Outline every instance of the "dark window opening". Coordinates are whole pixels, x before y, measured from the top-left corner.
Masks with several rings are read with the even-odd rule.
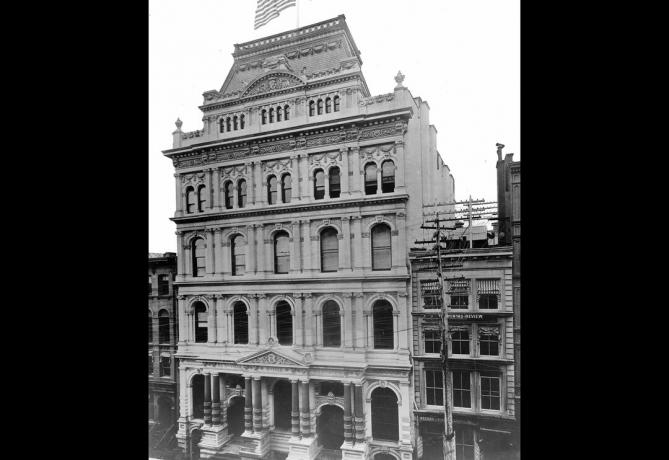
[[[471,408],[471,392],[470,371],[453,371],[452,375],[453,381],[452,383],[453,387],[453,403],[454,407]]]
[[[441,406],[444,404],[443,399],[443,378],[442,369],[437,370],[425,370],[425,376],[426,380],[425,384],[426,398],[426,403],[429,405],[436,405]]]
[[[261,113],[262,119],[262,123],[263,125],[267,123],[267,110],[263,109]]]
[[[274,400],[274,424],[277,429],[285,431],[291,430],[292,393],[291,383],[286,380],[280,380],[275,383],[273,390]]]
[[[232,209],[233,207],[233,201],[234,197],[233,192],[233,183],[228,181],[225,185],[224,188],[224,192],[225,208],[228,209]]]
[[[207,342],[208,338],[208,314],[205,306],[201,302],[197,302],[194,309],[196,322],[195,327],[195,341],[198,343],[202,343]]]
[[[225,122],[223,118],[222,117],[219,121],[219,132],[222,133],[225,131],[225,127],[224,124]]]
[[[247,246],[242,235],[238,235],[231,239],[231,247],[232,275],[234,276],[243,275],[245,271],[245,260],[246,250]]]
[[[204,185],[202,185],[198,187],[198,210],[199,212],[203,212],[206,204],[206,189]]]
[[[203,238],[195,238],[192,243],[191,248],[192,255],[193,277],[199,277],[204,276],[205,272],[205,244]]]
[[[421,280],[420,284],[422,293],[423,303],[423,309],[436,309],[442,307],[442,300],[441,289],[440,284],[438,280]]]
[[[234,307],[234,344],[248,344],[248,316],[246,308],[244,304],[240,302],[237,302]]]
[[[391,232],[389,227],[384,224],[378,224],[372,228],[371,236],[372,240],[372,270],[390,270],[392,261],[391,258]]]
[[[479,331],[480,355],[493,356],[499,356],[499,327],[482,327]]]
[[[317,104],[317,111],[318,115],[324,114],[323,113],[323,101],[322,99],[318,99]]]
[[[318,394],[322,396],[328,396],[329,393],[331,393],[335,396],[340,397],[344,395],[344,387],[341,382],[331,381],[324,381],[320,383],[320,388]]]
[[[339,198],[341,193],[340,180],[341,180],[340,175],[340,171],[338,167],[334,167],[329,170],[329,192],[330,198]]]
[[[226,128],[227,132],[230,132],[231,130],[231,118],[229,117],[227,117],[226,122]]]
[[[394,349],[393,324],[393,310],[391,304],[384,300],[379,300],[374,304],[373,311],[374,348],[375,349]]]
[[[238,183],[238,207],[242,208],[246,206],[247,200],[247,185],[245,180],[241,179]]]
[[[426,330],[424,333],[424,343],[425,353],[441,353],[441,331],[433,330]]]
[[[372,195],[377,193],[377,168],[375,164],[368,164],[365,168],[365,195]]]
[[[451,332],[451,344],[452,348],[451,353],[454,354],[460,354],[467,355],[470,353],[469,348],[469,330],[455,330]]]
[[[395,184],[395,164],[391,161],[385,161],[382,165],[382,193],[389,193],[394,192]]]
[[[315,103],[313,100],[309,102],[309,116],[314,116],[315,114]]]
[[[165,274],[162,274],[158,276],[158,295],[168,295],[169,293],[169,275]]]
[[[323,170],[315,170],[314,177],[314,199],[323,199],[325,196],[325,176]]]
[[[284,120],[287,121],[289,120],[289,115],[290,109],[288,105],[285,105],[284,108]]]
[[[204,375],[200,374],[193,376],[191,385],[192,387],[192,410],[193,418],[198,419],[202,419],[204,416]]]
[[[277,178],[274,176],[270,176],[268,179],[268,202],[270,205],[278,203],[277,202]]]
[[[339,257],[338,246],[338,238],[337,231],[332,228],[326,228],[320,233],[321,251],[321,272],[334,272],[338,270]]]
[[[450,308],[455,309],[467,309],[468,307],[468,302],[469,298],[468,295],[462,295],[452,294],[450,295],[451,301]]]
[[[242,114],[240,117],[240,129],[244,129],[245,125],[245,115]]]
[[[372,393],[371,399],[372,425],[372,438],[380,440],[398,441],[399,437],[398,409],[397,398],[393,391],[388,388],[377,388]]]
[[[270,108],[269,111],[269,123],[273,123],[274,121],[274,108]]]
[[[464,426],[459,426],[455,429],[456,437],[456,458],[459,460],[475,460],[474,447],[474,438],[472,429]]]
[[[479,301],[479,309],[498,309],[498,298],[497,294],[480,294]]]
[[[285,174],[282,178],[282,203],[288,203],[291,201],[292,189],[292,180],[290,174]]]
[[[290,267],[289,235],[285,232],[279,232],[274,236],[275,273],[280,274],[288,274]]]
[[[323,343],[324,347],[341,347],[341,319],[339,305],[333,301],[327,301],[323,308]]]
[[[233,128],[234,130],[238,130],[238,118],[239,117],[235,116],[233,118]]]
[[[276,307],[276,322],[277,338],[280,345],[292,345],[293,338],[292,315],[290,305],[284,301],[280,301]]]
[[[331,113],[332,109],[332,102],[330,97],[327,97],[325,101],[325,112],[327,113]]]
[[[195,193],[193,187],[188,187],[186,190],[186,212],[188,213],[192,213],[194,212],[195,202],[194,204],[195,198]]]
[[[277,118],[277,122],[281,122],[283,117],[283,111],[281,106],[278,106],[276,110]]]
[[[169,315],[166,310],[161,310],[159,314],[159,343],[163,344],[164,343],[170,343],[170,332]]]
[[[481,373],[481,408],[491,410],[500,410],[500,377],[498,374],[488,373]]]
[[[160,375],[161,377],[166,376],[170,376],[171,374],[171,359],[168,355],[167,357],[163,356],[160,360]]]
[[[334,112],[338,112],[340,109],[340,98],[339,96],[335,96],[334,99]]]

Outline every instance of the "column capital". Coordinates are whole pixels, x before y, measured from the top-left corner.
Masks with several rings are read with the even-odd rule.
[[[302,294],[305,299],[312,299],[314,297],[311,292],[306,292]]]
[[[180,236],[182,236],[185,232],[180,230],[176,230],[178,231],[175,231],[175,235]]]
[[[353,297],[353,293],[349,292],[345,292],[341,293],[341,296],[345,298],[349,299]]]
[[[182,175],[179,173],[175,173],[174,172],[173,177],[178,178]]]
[[[186,296],[184,295],[179,295],[178,294],[177,299],[182,301],[186,299]]]
[[[262,293],[258,294],[254,294],[253,297],[259,299],[263,299],[267,297],[266,294]]]
[[[300,383],[309,384],[309,381],[311,381],[307,378],[299,378]]]
[[[353,294],[355,298],[360,298],[364,297],[365,294],[360,292],[357,292],[353,293]]]
[[[223,231],[222,227],[213,227],[213,231],[217,233],[221,233]]]
[[[397,296],[402,297],[407,297],[408,295],[409,294],[405,291],[398,291],[397,294]]]
[[[350,147],[340,147],[339,151],[343,154],[348,152],[349,148]]]
[[[293,298],[297,299],[301,299],[305,296],[301,293],[294,293],[292,294]]]
[[[403,139],[399,139],[395,140],[395,145],[398,146],[403,146],[404,144],[404,143]]]
[[[262,377],[260,376],[252,376],[252,379],[255,381],[261,381]]]
[[[362,218],[363,217],[358,215],[357,215],[350,216],[351,219],[356,220],[361,220]]]

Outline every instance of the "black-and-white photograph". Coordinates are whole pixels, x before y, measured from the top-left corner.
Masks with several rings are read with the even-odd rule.
[[[148,0],[149,78],[148,459],[185,460],[520,460],[521,361],[520,356],[520,0]]]

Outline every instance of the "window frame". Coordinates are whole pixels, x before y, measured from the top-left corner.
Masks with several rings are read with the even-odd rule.
[[[267,199],[268,205],[274,205],[278,203],[279,192],[278,187],[279,189],[279,181],[276,176],[272,174],[267,177]],[[272,179],[274,179],[274,190],[272,190]],[[272,201],[272,194],[274,194],[274,198]]]
[[[481,371],[478,376],[479,382],[479,396],[478,400],[481,413],[482,412],[499,413],[504,411],[504,400],[503,373],[501,370],[492,372],[486,371]],[[498,395],[497,399],[499,405],[499,409],[487,409],[483,407],[484,398],[486,397],[484,394],[484,379],[496,379],[498,383],[498,390],[497,388]],[[488,397],[493,398],[493,396],[487,396]]]
[[[474,390],[474,372],[468,369],[451,369],[450,372],[451,373],[453,409],[472,412],[475,410],[474,405],[474,400],[473,396]],[[469,402],[469,406],[456,406],[456,391],[461,392],[461,398],[462,400],[464,392],[468,394]],[[459,386],[463,381],[468,381],[468,388],[456,388],[456,382]],[[456,373],[461,374],[467,374],[468,379],[464,379],[456,380]]]
[[[206,243],[203,238],[198,236],[193,238],[190,243],[191,251],[191,277],[204,277],[206,273],[206,251],[204,251],[206,248]],[[204,255],[198,258],[197,251],[197,242],[198,240],[202,242]],[[201,266],[197,263],[200,259],[203,262]]]
[[[442,341],[441,331],[436,329],[423,329],[423,354],[437,355],[441,353]],[[438,343],[437,351],[427,351],[427,347],[426,345],[428,342],[433,343]],[[428,341],[428,334],[436,336],[436,340],[433,336]],[[434,349],[434,345],[430,348]]]
[[[472,327],[469,325],[454,325],[449,327],[450,354],[454,356],[461,356],[472,357]],[[455,353],[455,341],[459,342],[458,351],[462,351],[462,344],[466,344],[468,352],[466,353]],[[460,339],[455,338],[454,334],[459,334],[464,332],[468,335],[466,340]]]
[[[247,345],[249,342],[249,320],[248,309],[246,305],[241,301],[237,301],[233,306],[233,344],[238,345]],[[243,329],[239,323],[238,319],[241,319],[237,316],[245,315],[246,329],[245,333],[246,337],[246,341],[241,341],[239,336],[238,329]]]
[[[281,177],[281,199],[282,203],[290,203],[292,198],[292,178],[290,173],[284,173]],[[288,187],[286,187],[286,177],[289,182]],[[285,194],[287,190],[290,194]]]
[[[243,235],[239,234],[234,234],[230,239],[231,271],[231,276],[241,276],[245,274],[246,266],[246,258],[248,246]],[[244,250],[244,254],[239,254],[243,256],[243,265],[237,263],[237,258],[238,254],[236,253],[236,248],[242,246],[235,241],[239,239],[243,241]],[[239,267],[243,267],[240,272]]]
[[[295,328],[293,312],[292,306],[286,300],[281,300],[275,304],[274,309],[275,327],[277,343],[282,346],[293,346],[295,342]],[[284,318],[288,318],[290,322],[290,343],[281,343],[281,340],[279,332],[279,318],[280,314]],[[286,311],[279,312],[279,307],[286,307]]]
[[[234,205],[234,186],[233,181],[229,180],[224,183],[224,205],[225,209],[233,209]]]
[[[431,368],[424,368],[423,376],[424,380],[425,406],[430,406],[443,408],[444,404],[444,389],[443,374],[441,369]],[[430,386],[430,383],[436,384],[437,379],[441,381],[441,386]],[[430,394],[434,398],[436,394],[440,395],[437,399],[430,402]],[[437,403],[440,399],[442,403]],[[429,379],[431,374],[432,381]],[[435,377],[438,376],[438,379]]]
[[[392,270],[392,228],[386,223],[382,222],[374,225],[370,228],[370,232],[371,264],[372,271],[388,271]],[[377,244],[375,247],[375,236],[375,230],[384,227],[387,229],[388,241],[388,245],[383,245]],[[381,263],[380,259],[380,255],[375,257],[375,252],[379,251],[387,251],[388,259],[388,268],[379,268]]]
[[[363,176],[364,192],[364,196],[370,196],[378,194],[378,178],[377,180],[378,172],[378,166],[373,162],[369,162],[364,166],[363,170],[364,178]],[[368,179],[368,172],[372,167],[374,171],[373,177],[373,181]],[[370,191],[372,182],[373,182],[374,191],[372,192]]]
[[[320,271],[323,273],[331,273],[339,271],[339,233],[336,228],[330,227],[326,227],[321,230],[319,234],[320,252]],[[336,244],[336,248],[332,249],[333,248],[324,249],[324,242],[327,240],[323,237],[327,233],[327,239],[333,238],[332,239]],[[333,258],[335,262],[335,269],[325,269],[325,264],[326,258]]]
[[[160,377],[172,377],[172,368],[171,370],[172,361],[171,356],[165,356],[161,355],[160,357],[159,374]],[[167,359],[168,363],[167,367],[165,367],[164,362],[165,359]],[[165,372],[165,369],[167,369],[167,372]]]
[[[206,186],[202,184],[197,187],[197,196],[198,212],[205,212],[205,209],[207,201],[207,197],[205,197],[201,196],[206,193]]]
[[[329,193],[329,198],[334,199],[341,197],[341,171],[339,167],[333,165],[328,171]],[[336,196],[333,196],[333,190],[336,191]]]
[[[206,305],[202,302],[198,302],[197,305],[193,306],[195,318],[194,325],[194,335],[195,343],[207,343],[209,338],[208,316],[208,309]],[[200,320],[202,314],[206,314],[206,320],[204,321]],[[204,311],[198,311],[200,304],[204,309]],[[203,322],[207,325],[205,327],[201,326]],[[204,340],[201,339],[204,335]]]
[[[325,173],[323,169],[319,168],[313,171],[313,178],[314,188],[313,192],[314,200],[321,200],[325,198]],[[322,186],[318,186],[318,175],[322,173]]]
[[[290,251],[290,235],[285,231],[279,231],[274,234],[273,238],[274,260],[274,274],[286,274],[290,273],[290,260],[291,256]],[[279,238],[282,238],[285,237],[286,241],[287,252],[285,254],[279,255],[277,250],[278,242]],[[279,262],[280,258],[287,258],[287,271],[279,271]]]
[[[394,193],[396,186],[396,170],[397,170],[396,166],[392,160],[384,160],[381,165],[381,194],[388,193]],[[387,163],[392,165],[392,175],[386,175],[384,167]],[[390,184],[391,182],[388,178],[392,178],[392,186],[392,190],[385,190],[387,184]]]
[[[379,299],[373,303],[371,313],[372,315],[373,335],[372,339],[373,343],[373,350],[395,350],[397,346],[395,335],[394,313],[395,313],[393,306],[387,299]],[[381,328],[377,328],[377,310],[379,315],[386,315],[387,313],[381,310],[382,307],[389,312],[390,323],[389,327],[390,335],[390,340],[386,337],[380,337],[377,339],[377,329],[381,331]],[[384,341],[390,342],[391,346],[382,346]],[[377,345],[378,340],[379,344]]]
[[[503,358],[503,352],[502,326],[498,323],[493,324],[481,324],[477,325],[478,353],[479,357]],[[497,328],[497,340],[483,340],[483,336],[488,337],[494,336],[494,334],[483,334],[481,330],[486,328]],[[484,343],[492,344],[496,344],[497,348],[497,354],[485,354],[482,352]]]
[[[195,200],[196,196],[195,189],[193,186],[188,186],[185,191],[186,199],[186,212],[187,214],[191,214],[195,213],[194,208],[196,205],[196,203],[192,201]]]
[[[246,179],[242,178],[237,181],[237,188],[238,202],[237,204],[239,208],[244,208],[247,204],[247,198],[248,188]]]
[[[341,348],[343,342],[342,338],[341,315],[341,306],[335,301],[331,299],[323,303],[322,310],[322,343],[324,348]],[[330,319],[336,323],[337,334],[332,333],[329,336],[326,331],[329,325],[332,329],[336,328],[326,323],[328,319]],[[334,307],[332,309],[336,308],[336,313],[327,313],[328,307]],[[334,344],[328,344],[330,338],[334,340]],[[329,314],[329,318],[327,316]]]

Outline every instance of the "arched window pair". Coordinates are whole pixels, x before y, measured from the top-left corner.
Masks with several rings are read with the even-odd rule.
[[[245,179],[240,179],[237,183],[237,207],[242,208],[246,206],[247,200],[247,185]],[[226,209],[232,209],[234,201],[234,185],[232,181],[227,181],[224,185],[224,203]]]
[[[276,117],[276,122],[287,121],[290,119],[290,108],[288,104],[283,106],[273,107],[268,110],[264,108],[261,112],[262,125],[269,123],[274,123]]]
[[[281,195],[281,202],[288,203],[291,201],[292,191],[292,183],[290,174],[285,173],[281,178],[280,184],[276,176],[272,175],[268,177],[267,183],[268,197],[268,202],[270,205],[278,203],[279,192]],[[281,189],[279,191],[279,184]]]
[[[197,205],[197,212],[203,212],[205,208],[206,202],[206,187],[202,184],[197,187],[197,194],[194,187],[190,186],[186,188],[186,213],[194,213]]]
[[[219,130],[221,133],[225,132],[227,127],[227,133],[233,130],[244,129],[245,125],[245,117],[243,114],[239,116],[236,115],[232,117],[228,117],[224,119],[222,117],[219,121]]]
[[[395,165],[391,160],[387,160],[382,163],[381,172],[381,193],[389,193],[394,192],[395,184]],[[377,175],[377,167],[375,163],[368,163],[365,167],[365,194],[368,195],[376,194],[378,192]]]
[[[315,116],[316,114],[320,115],[324,113],[338,112],[340,109],[340,96],[334,96],[334,98],[328,97],[325,98],[325,102],[323,99],[313,100],[309,101],[309,116]]]
[[[341,193],[341,185],[340,171],[338,167],[333,167],[329,169],[328,178],[329,198],[339,198]],[[325,172],[321,169],[314,170],[314,199],[323,199],[325,196]]]
[[[204,239],[198,237],[191,240],[191,257],[192,269],[193,277],[201,277],[205,275],[205,244]]]

